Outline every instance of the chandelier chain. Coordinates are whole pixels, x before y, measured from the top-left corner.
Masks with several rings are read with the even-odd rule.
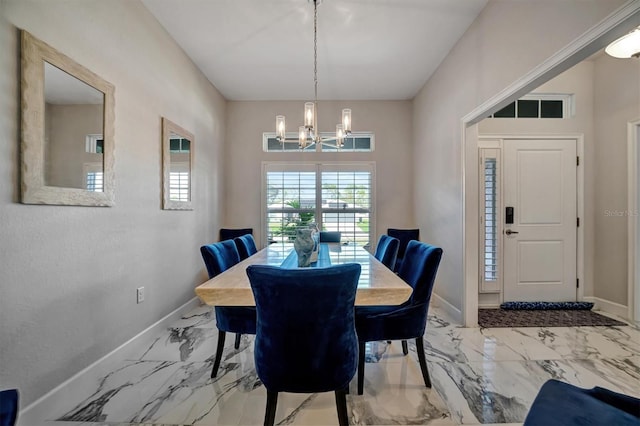
[[[317,88],[318,84],[317,73],[317,0],[314,0],[314,100],[317,105]]]

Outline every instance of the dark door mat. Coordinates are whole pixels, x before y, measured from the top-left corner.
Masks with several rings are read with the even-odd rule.
[[[512,302],[505,302],[500,305],[500,308],[504,309],[527,310],[591,310],[595,304],[591,302],[540,302],[542,301],[534,302],[520,302],[514,301]]]
[[[494,309],[478,309],[478,322],[480,326],[484,328],[499,327],[564,327],[587,326],[624,326],[628,324],[613,319],[588,310],[516,310]]]

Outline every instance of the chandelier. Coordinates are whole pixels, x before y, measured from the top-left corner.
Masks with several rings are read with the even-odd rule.
[[[336,125],[336,132],[334,137],[321,137],[318,129],[317,110],[317,94],[318,90],[317,67],[317,8],[321,0],[307,0],[314,3],[314,101],[304,103],[304,125],[299,126],[298,137],[287,139],[286,134],[285,117],[282,115],[276,115],[276,139],[284,145],[286,143],[298,143],[299,148],[303,149],[313,144],[318,144],[330,146],[338,149],[344,146],[344,138],[351,134],[351,109],[342,109],[342,123]]]

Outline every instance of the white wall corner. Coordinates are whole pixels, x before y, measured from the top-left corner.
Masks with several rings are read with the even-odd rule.
[[[628,317],[628,309],[627,305],[620,304],[596,297],[584,297],[582,301],[594,303],[594,310],[601,311],[612,315],[624,320],[630,320]]]
[[[459,324],[463,324],[464,326],[462,311],[451,304],[441,297],[435,293],[432,293],[431,305],[436,308],[438,308],[445,312],[446,315],[453,321]]]

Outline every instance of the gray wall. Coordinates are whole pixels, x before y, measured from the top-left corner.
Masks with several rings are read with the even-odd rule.
[[[23,407],[194,297],[194,288],[206,279],[198,247],[213,238],[221,221],[221,171],[226,102],[138,0],[76,0],[56,1],[2,0],[0,18],[0,141],[0,232],[0,387],[20,389]],[[19,28],[23,28],[115,85],[115,152],[116,206],[109,208],[24,205],[19,203]],[[161,119],[162,115],[195,134],[195,178],[194,211],[161,211]],[[135,288],[146,286],[146,302],[136,305]]]
[[[225,224],[229,227],[253,227],[258,244],[262,244],[261,211],[262,161],[376,161],[376,230],[373,234],[375,239],[389,227],[409,227],[414,225],[412,212],[411,101],[362,101],[318,102],[318,121],[322,132],[335,131],[335,126],[341,119],[341,108],[351,108],[353,117],[353,131],[369,131],[375,133],[375,151],[370,153],[312,153],[308,152],[264,153],[262,146],[262,132],[275,132],[275,115],[280,114],[287,116],[287,132],[296,132],[303,114],[303,101],[285,102],[228,102],[228,110],[225,165]]]
[[[463,184],[463,141],[461,119],[479,105],[512,83],[576,38],[622,4],[623,0],[568,0],[559,2],[546,0],[491,0],[445,59],[414,100],[413,120],[414,148],[414,185],[416,220],[425,239],[443,247],[444,254],[438,275],[435,292],[456,309],[462,310],[464,298],[464,280],[463,225],[464,215]]]
[[[627,262],[628,258],[627,241],[628,232],[627,225],[627,122],[640,119],[640,62],[636,59],[617,59],[604,55],[595,61],[594,80],[595,174],[595,189],[596,193],[595,206],[595,288],[593,296],[626,306],[628,302]]]

